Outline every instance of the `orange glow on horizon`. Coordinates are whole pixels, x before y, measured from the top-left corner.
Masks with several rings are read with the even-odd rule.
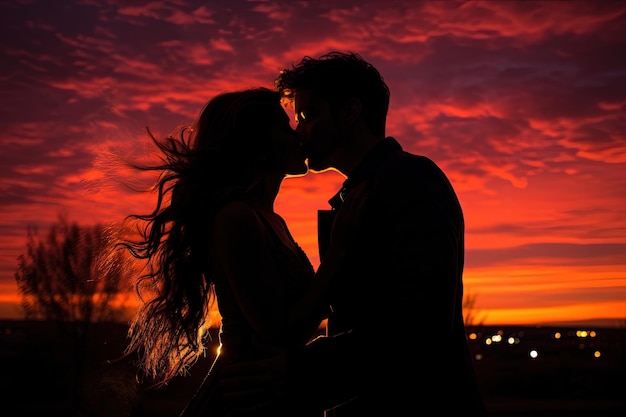
[[[626,301],[620,302],[596,302],[569,304],[558,307],[537,307],[533,308],[517,307],[508,308],[504,307],[485,308],[480,302],[480,298],[475,312],[477,320],[469,325],[501,326],[512,325],[532,326],[553,323],[581,322],[592,319],[604,320],[609,319],[618,319],[610,325],[619,325],[619,319],[623,318],[621,325],[626,327]],[[0,294],[0,319],[17,320],[25,318],[20,306],[21,298],[17,295],[12,295],[5,291]],[[129,321],[138,305],[139,305],[134,293],[119,295],[111,304],[116,308],[120,308],[125,312],[122,318],[123,321]],[[209,327],[219,327],[220,316],[216,305],[210,312]]]

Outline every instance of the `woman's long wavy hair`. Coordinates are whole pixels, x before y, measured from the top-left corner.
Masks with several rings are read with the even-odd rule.
[[[249,191],[258,185],[270,155],[270,129],[276,118],[277,111],[282,111],[279,93],[265,88],[256,88],[242,91],[220,94],[207,103],[194,125],[180,128],[160,141],[148,130],[148,134],[160,152],[160,162],[153,165],[130,164],[134,169],[159,172],[159,177],[153,189],[157,196],[156,206],[150,214],[131,214],[128,219],[134,221],[140,238],[127,240],[122,243],[135,258],[145,262],[144,273],[137,277],[135,287],[142,303],[130,324],[129,341],[125,355],[137,354],[140,368],[157,386],[164,385],[175,376],[183,373],[203,353],[208,315],[215,298],[209,268],[209,242],[213,215],[217,207],[232,195]]]

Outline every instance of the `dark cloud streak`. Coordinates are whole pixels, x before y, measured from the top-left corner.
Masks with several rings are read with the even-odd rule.
[[[614,260],[626,261],[626,243],[612,244],[608,243],[590,244],[546,243],[535,243],[506,248],[488,249],[467,249],[466,265],[471,268],[493,267],[499,265],[523,265],[527,267],[531,265],[545,266],[552,265],[566,265],[570,266],[581,265],[608,265]]]

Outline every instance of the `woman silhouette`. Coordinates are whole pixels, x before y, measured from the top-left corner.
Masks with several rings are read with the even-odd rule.
[[[133,256],[147,263],[147,272],[136,280],[136,289],[144,300],[131,324],[126,355],[136,354],[140,359],[140,369],[159,386],[187,370],[204,351],[204,332],[211,303],[217,300],[221,320],[220,335],[220,351],[201,387],[184,410],[181,416],[209,416],[242,415],[241,405],[220,396],[220,388],[213,377],[224,363],[265,358],[288,344],[302,343],[310,338],[325,314],[324,304],[317,301],[302,302],[305,292],[311,288],[314,270],[306,255],[294,240],[283,218],[274,211],[274,202],[282,182],[287,175],[302,175],[308,172],[298,135],[290,126],[288,117],[281,105],[279,93],[263,87],[217,95],[204,108],[195,124],[159,141],[148,132],[161,153],[161,163],[152,166],[133,164],[136,169],[159,171],[154,211],[144,215],[135,214],[128,217],[140,222],[141,238],[123,243]],[[308,318],[298,321],[297,330],[289,326],[289,315],[299,303],[298,309]],[[268,404],[266,411],[280,416],[282,405]],[[264,410],[256,408],[254,412],[263,414]]]

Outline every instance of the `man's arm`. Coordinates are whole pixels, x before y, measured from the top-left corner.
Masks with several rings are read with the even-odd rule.
[[[302,349],[288,352],[286,361],[287,371],[286,396],[297,410],[298,404],[306,404],[307,408],[323,411],[351,400],[360,390],[359,383],[363,380],[360,376],[363,371],[362,355],[361,348],[363,344],[358,342],[356,333],[346,332],[333,336],[321,336],[313,340]]]

